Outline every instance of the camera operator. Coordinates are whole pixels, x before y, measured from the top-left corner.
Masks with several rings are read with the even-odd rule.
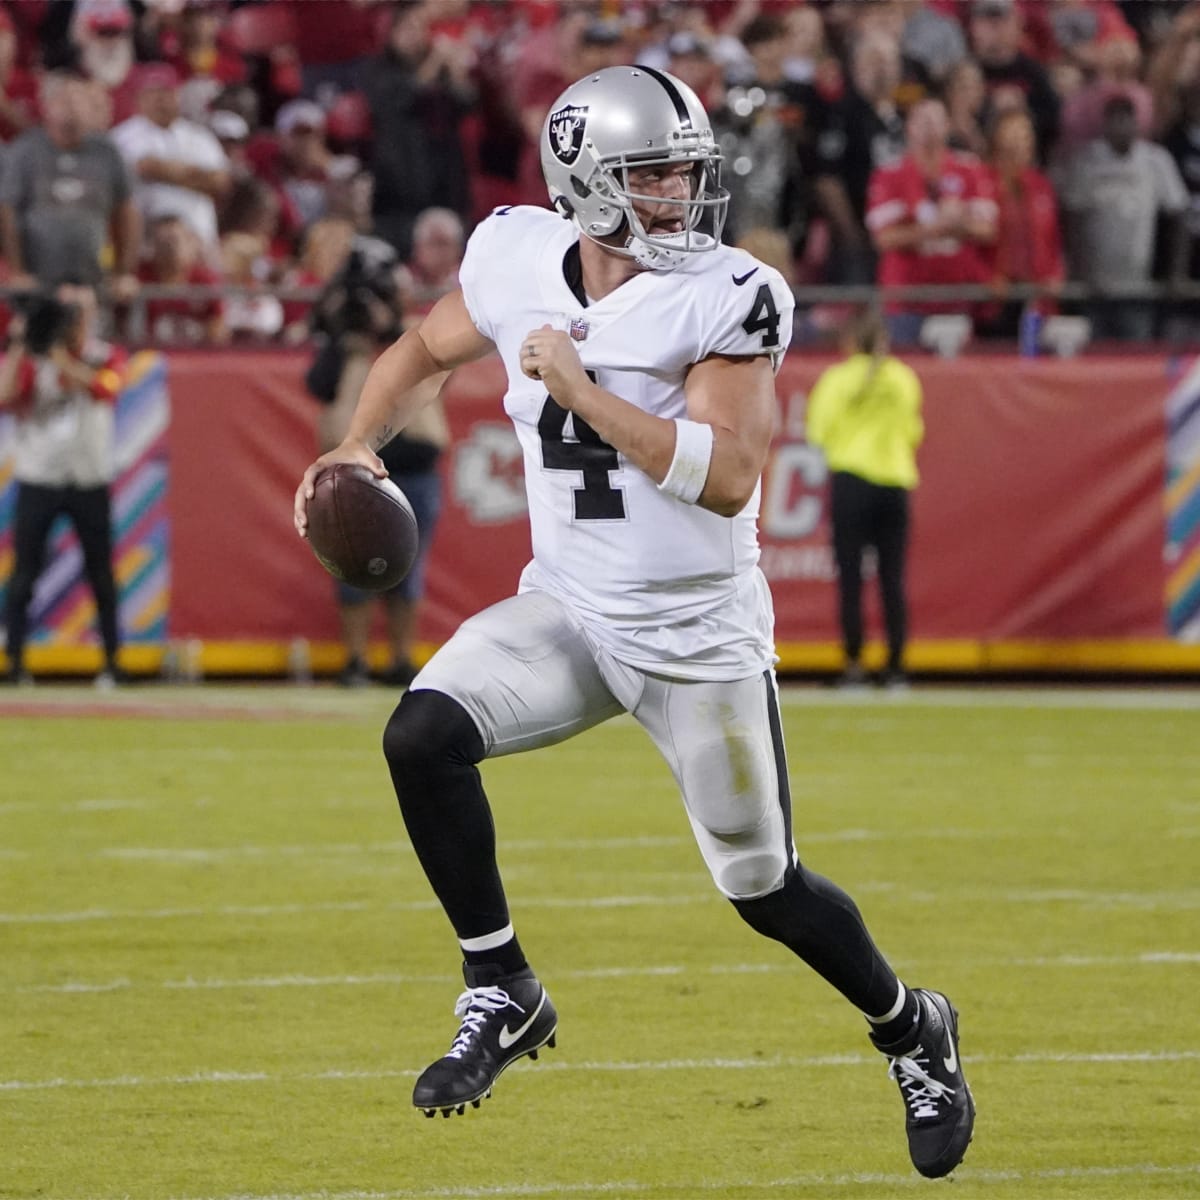
[[[323,406],[317,426],[321,454],[342,442],[363,384],[376,356],[402,333],[402,304],[396,281],[396,257],[391,247],[376,238],[356,237],[345,264],[316,303],[312,319],[320,346],[305,379],[309,391]],[[425,563],[441,503],[441,485],[437,462],[450,437],[440,400],[433,400],[415,420],[378,451],[392,479],[409,500],[416,516],[419,534],[419,553],[407,577],[383,596],[392,665],[379,676],[383,683],[405,687],[417,673],[412,657],[419,603],[423,595]],[[349,688],[368,684],[367,655],[375,594],[337,584],[337,601],[347,659],[338,681]],[[444,374],[421,385],[438,391],[445,378]]]
[[[18,483],[14,528],[15,565],[9,582],[6,608],[8,679],[18,683],[31,681],[24,664],[29,604],[45,564],[51,526],[60,513],[69,516],[80,542],[86,574],[95,597],[105,664],[96,678],[97,687],[112,687],[121,677],[118,662],[119,636],[117,595],[112,563],[112,542],[109,487],[113,471],[114,404],[123,382],[124,351],[92,336],[97,297],[90,286],[63,283],[53,295],[39,294],[28,301],[9,326],[9,348],[0,367],[0,408],[13,412],[15,476]]]

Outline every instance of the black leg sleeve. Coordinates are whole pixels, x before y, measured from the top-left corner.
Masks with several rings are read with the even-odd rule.
[[[802,867],[790,871],[783,887],[770,895],[749,901],[733,901],[734,906],[746,922],[758,932],[785,945],[868,1016],[889,1012],[898,995],[899,979],[874,944],[854,901],[832,882]]]
[[[472,719],[456,700],[433,690],[406,692],[384,730],[383,747],[404,821],[418,858],[459,939],[477,938],[503,928],[511,920],[496,860],[494,823],[476,764],[484,757],[484,744]]]

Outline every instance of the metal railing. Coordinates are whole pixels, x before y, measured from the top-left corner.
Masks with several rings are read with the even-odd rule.
[[[906,285],[902,286],[803,284],[792,287],[798,311],[826,306],[849,306],[878,305],[885,308],[909,304],[933,311],[955,312],[981,305],[1016,305],[1049,300],[1072,309],[1090,304],[1118,304],[1122,302],[1156,303],[1165,314],[1181,306],[1200,302],[1200,280],[1188,279],[1170,283],[1150,282],[1123,286],[1119,291],[1103,292],[1081,282],[1066,282],[1058,285],[1014,284],[1000,289],[989,285]],[[150,305],[159,301],[201,304],[212,300],[251,299],[269,296],[284,304],[313,304],[323,293],[322,287],[303,287],[225,283],[217,285],[180,285],[144,284],[130,302],[116,306],[101,292],[101,303],[121,335],[132,344],[155,344],[148,336],[146,316]],[[0,286],[0,300],[11,306],[27,293]]]

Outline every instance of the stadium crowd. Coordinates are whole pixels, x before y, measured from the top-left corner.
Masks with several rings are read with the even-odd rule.
[[[0,280],[6,294],[68,282],[100,284],[127,340],[177,345],[307,341],[321,295],[344,276],[350,259],[385,264],[404,310],[421,309],[452,284],[465,235],[494,205],[547,202],[535,142],[552,101],[569,82],[601,66],[643,61],[689,82],[709,108],[725,154],[725,181],[734,196],[727,236],[779,268],[792,284],[975,285],[987,294],[966,300],[900,299],[888,304],[893,341],[904,345],[931,311],[969,312],[978,331],[1011,337],[1025,313],[1078,304],[1103,338],[1187,337],[1199,327],[1194,303],[1160,303],[1198,275],[1194,233],[1200,231],[1200,4],[1170,0],[562,0],[8,0],[0,5]],[[802,305],[806,331],[821,334],[819,313]]]

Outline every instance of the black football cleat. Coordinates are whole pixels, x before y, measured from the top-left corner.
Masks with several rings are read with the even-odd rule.
[[[882,1044],[871,1034],[871,1040],[890,1060],[888,1077],[897,1080],[906,1108],[906,1129],[911,1160],[919,1173],[932,1179],[947,1175],[960,1164],[972,1139],[975,1106],[959,1060],[957,1012],[943,994],[925,989],[914,989],[922,1010],[915,1046],[911,1033],[901,1043]]]
[[[477,1109],[483,1099],[489,1097],[496,1079],[511,1063],[526,1055],[535,1060],[542,1046],[554,1047],[558,1017],[548,995],[529,967],[509,976],[498,976],[493,972],[463,967],[468,989],[460,995],[454,1011],[463,1021],[448,1053],[421,1073],[414,1087],[413,1104],[430,1118],[439,1110],[445,1118],[453,1112],[463,1115],[468,1104]]]

